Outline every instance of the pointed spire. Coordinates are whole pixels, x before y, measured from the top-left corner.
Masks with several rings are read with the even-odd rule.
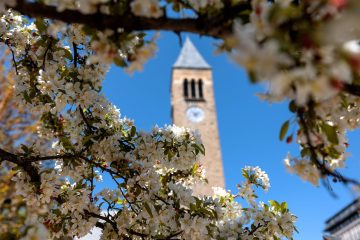
[[[173,68],[181,68],[200,69],[211,69],[210,65],[207,63],[198,51],[191,41],[189,37],[186,37],[186,38],[185,42],[177,59],[174,65],[173,64]]]

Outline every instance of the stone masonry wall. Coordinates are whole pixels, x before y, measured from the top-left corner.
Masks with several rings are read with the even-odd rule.
[[[209,182],[208,184],[202,184],[195,187],[195,193],[200,195],[204,194],[209,195],[213,195],[212,187],[225,187],[222,161],[217,122],[217,118],[214,97],[212,74],[211,69],[173,69],[172,76],[171,92],[173,124],[180,126],[185,126],[193,129],[197,129],[200,131],[206,151],[206,155],[200,160],[206,170],[206,176]],[[189,80],[193,79],[197,80],[202,79],[203,83],[203,93],[205,101],[186,101],[183,95],[183,82],[185,78]],[[201,107],[205,113],[204,119],[198,123],[194,123],[189,120],[186,115],[186,110],[192,106]]]

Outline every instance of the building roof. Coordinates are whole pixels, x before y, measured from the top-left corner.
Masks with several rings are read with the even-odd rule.
[[[185,42],[177,59],[174,65],[173,64],[173,68],[181,68],[200,69],[211,69],[210,65],[207,63],[198,51],[189,38],[187,36]]]
[[[329,232],[330,232],[343,227],[351,222],[360,217],[360,211],[359,213],[360,207],[360,198],[356,198],[355,200],[339,211],[334,215],[326,221],[326,227],[324,231]]]

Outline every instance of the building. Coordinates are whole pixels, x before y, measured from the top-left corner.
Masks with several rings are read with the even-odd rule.
[[[214,93],[212,75],[212,70],[210,66],[204,59],[192,43],[188,37],[186,40],[176,61],[172,68],[171,94],[172,116],[173,123],[179,126],[183,126],[199,130],[206,150],[206,155],[201,160],[201,164],[206,168],[206,176],[208,180],[208,184],[195,186],[195,194],[201,194],[212,195],[212,187],[224,187],[224,178],[219,137],[216,111],[214,97]]]
[[[325,240],[360,240],[360,198],[358,198],[338,212],[333,216],[326,221],[326,226],[325,230],[326,234],[324,237]]]

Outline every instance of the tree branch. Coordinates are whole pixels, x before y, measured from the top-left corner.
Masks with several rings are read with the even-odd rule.
[[[46,49],[44,53],[42,67],[43,71],[44,69],[45,71],[46,59],[48,52],[51,48],[53,39],[51,37],[50,40],[49,44],[48,44]]]
[[[96,218],[97,218],[106,222],[110,224],[117,233],[118,231],[118,230],[117,226],[115,222],[110,220],[108,217],[102,216],[98,214],[84,210],[84,213],[89,216]],[[98,226],[98,224],[95,225]],[[100,223],[99,226],[101,226]]]
[[[349,184],[353,184],[359,186],[360,186],[360,184],[357,180],[345,177],[338,172],[332,170],[328,168],[325,164],[321,163],[317,156],[316,149],[312,144],[309,130],[304,115],[303,109],[299,109],[297,113],[298,117],[299,117],[301,126],[303,127],[307,142],[310,152],[310,158],[312,162],[316,165],[317,169],[321,172],[322,176],[330,176],[346,185]]]
[[[38,174],[38,169],[34,166],[33,166],[31,162],[26,160],[27,159],[18,156],[14,154],[8,152],[2,149],[0,149],[0,162],[4,161],[8,161],[17,165],[23,169],[30,177],[30,182],[34,183],[38,183],[41,181],[41,177],[39,173]]]
[[[252,228],[251,232],[249,229],[248,236],[252,236],[259,228],[265,226],[263,225],[259,224],[253,228]],[[267,223],[269,222],[265,222],[266,224],[265,225],[269,224]]]
[[[123,29],[127,31],[163,30],[177,32],[189,32],[216,38],[223,38],[232,32],[232,23],[227,21],[235,17],[236,17],[239,12],[249,6],[246,4],[239,4],[226,11],[226,15],[222,12],[217,15],[209,17],[187,18],[169,18],[165,17],[157,18],[150,18],[134,16],[133,14],[129,13],[121,15],[110,15],[98,13],[92,14],[83,14],[76,10],[70,10],[68,9],[61,12],[57,11],[56,7],[34,2],[18,1],[13,9],[21,13],[30,17],[38,17],[59,20],[68,23],[77,23],[86,25],[99,30],[110,29]]]
[[[136,204],[128,200],[128,198],[127,198],[125,193],[123,192],[122,188],[119,183],[114,177],[113,174],[110,174],[112,179],[115,181],[118,186],[118,188],[126,201],[128,202],[131,209],[134,213],[138,214],[138,210],[137,212],[133,206],[133,204],[137,206],[136,207],[140,208],[136,205]]]
[[[6,44],[10,50],[11,51],[12,59],[14,66],[16,75],[19,75],[17,63],[15,58],[15,54],[13,49],[11,47],[9,43],[6,43]]]
[[[360,97],[360,85],[357,85],[345,83],[343,85],[343,90],[348,93],[353,95],[358,96]]]
[[[98,163],[87,158],[87,157],[80,155],[66,155],[68,154],[62,155],[42,156],[26,156],[16,155],[12,153],[6,151],[2,149],[0,149],[0,162],[4,161],[8,161],[17,165],[27,172],[31,179],[31,182],[40,182],[41,178],[37,168],[36,167],[32,165],[32,163],[40,161],[44,161],[51,160],[69,158],[76,158],[81,159],[85,161],[90,164],[94,165],[95,167],[99,168],[103,171],[121,178],[124,179],[124,177],[117,172],[102,166]]]

